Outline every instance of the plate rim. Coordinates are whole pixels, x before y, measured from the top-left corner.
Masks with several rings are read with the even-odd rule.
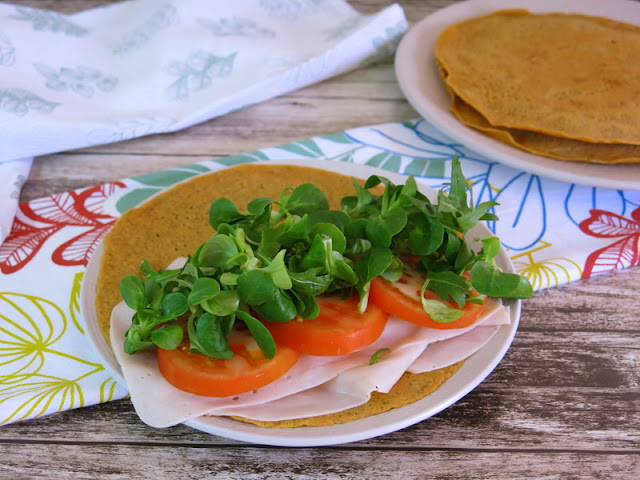
[[[413,403],[369,417],[341,424],[323,427],[267,428],[225,417],[200,417],[182,423],[187,426],[203,432],[234,440],[257,444],[288,447],[313,447],[335,445],[370,439],[399,430],[420,422],[451,406],[479,385],[495,369],[511,346],[519,325],[521,306],[521,300],[506,301],[510,308],[510,324],[502,326],[485,346],[472,355],[474,362],[465,362],[460,369],[433,393]],[[126,387],[126,382],[113,352],[96,322],[95,293],[104,245],[102,240],[89,260],[81,286],[80,295],[81,317],[91,344],[117,382]],[[259,164],[308,166],[365,179],[372,174],[382,175],[397,184],[404,182],[408,176],[371,166],[327,160],[262,160],[251,163]],[[496,260],[503,270],[513,272],[514,268],[505,250],[502,246]],[[434,194],[436,190],[423,184],[418,187],[428,194]],[[491,231],[482,223],[478,228],[484,233]],[[214,174],[214,170],[202,174]]]
[[[433,50],[436,38],[443,29],[452,24],[501,9],[524,8],[536,13],[551,12],[561,12],[603,16],[628,23],[640,25],[640,3],[630,0],[615,0],[611,2],[600,2],[596,0],[483,0],[466,0],[435,11],[416,23],[402,39],[395,54],[394,69],[401,90],[411,105],[428,123],[451,139],[460,142],[471,151],[504,165],[555,180],[576,184],[620,190],[640,190],[640,164],[616,164],[608,165],[580,162],[557,160],[529,153],[505,144],[460,123],[449,110],[449,97],[437,71],[437,66]]]

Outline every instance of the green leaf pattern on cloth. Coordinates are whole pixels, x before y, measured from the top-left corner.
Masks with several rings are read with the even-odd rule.
[[[19,88],[0,88],[0,111],[11,113],[19,117],[25,116],[32,111],[36,111],[40,113],[48,114],[61,104],[43,98],[29,91]]]
[[[399,44],[408,26],[407,21],[403,20],[398,22],[395,26],[385,28],[383,35],[376,37],[372,42],[374,48],[374,52],[362,61],[362,66],[376,63],[382,61],[394,52]]]
[[[115,88],[118,82],[117,78],[113,76],[106,76],[97,69],[84,66],[55,68],[45,64],[37,63],[34,66],[44,77],[46,81],[46,87],[52,90],[59,91],[70,91],[86,98],[90,98],[95,94],[96,90],[104,92],[110,92]]]
[[[213,35],[217,37],[236,36],[254,38],[272,39],[277,35],[275,31],[261,26],[253,20],[249,18],[240,17],[221,18],[217,20],[205,18],[198,19],[199,24]]]
[[[175,6],[169,3],[163,3],[147,17],[143,19],[139,25],[131,30],[129,30],[122,35],[122,38],[116,41],[112,48],[112,53],[123,59],[141,49],[165,30],[177,24],[179,20],[177,9]]]
[[[100,127],[89,131],[87,135],[87,143],[92,144],[113,143],[150,134],[167,129],[175,122],[175,118],[164,116],[156,116],[152,117],[146,117],[122,121],[115,121],[107,123]]]
[[[89,34],[89,30],[71,21],[63,15],[55,12],[46,11],[28,7],[17,6],[15,13],[8,18],[25,22],[30,24],[34,31],[56,33],[76,37],[84,37]]]
[[[198,164],[162,171],[139,176],[134,179],[138,183],[145,186],[141,188],[135,188],[127,191],[116,201],[116,208],[119,213],[123,212],[138,205],[153,195],[165,188],[193,177],[201,173],[208,171],[207,167]]]
[[[185,99],[194,93],[211,87],[215,85],[215,79],[228,77],[232,74],[234,60],[237,54],[237,52],[224,56],[219,56],[209,52],[200,49],[192,52],[185,61],[177,61],[172,63],[167,67],[167,71],[170,75],[178,77],[167,89],[167,96],[173,100],[181,100]]]
[[[401,162],[401,158],[398,154],[386,152],[384,152],[374,156],[366,162],[367,165],[384,169],[396,172],[400,171]]]
[[[254,151],[246,153],[230,156],[215,160],[217,161],[215,162],[221,165],[230,166],[262,160],[268,160],[268,156],[260,151]]]
[[[0,34],[0,66],[8,67],[12,66],[15,62],[16,57],[15,54],[15,48],[10,39],[1,33]]]
[[[282,146],[280,148],[297,156],[302,156],[312,158],[316,158],[322,155],[324,153],[322,151],[315,141],[311,140],[304,140],[299,142]]]

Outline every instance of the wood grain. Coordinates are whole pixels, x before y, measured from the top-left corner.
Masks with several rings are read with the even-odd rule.
[[[437,478],[508,480],[519,478],[534,478],[541,464],[546,465],[545,478],[579,479],[610,478],[633,478],[638,472],[638,462],[614,453],[557,452],[553,451],[532,453],[528,452],[471,450],[451,452],[447,450],[406,448],[391,452],[385,449],[337,448],[282,450],[273,448],[208,446],[184,447],[164,444],[152,445],[73,445],[34,444],[28,445],[12,445],[6,448],[4,469],[8,478],[17,480],[62,478],[85,479],[89,480],[97,478],[154,480],[161,478],[200,479],[204,478],[245,480],[284,479],[326,480],[333,479],[361,480],[366,479],[414,479]],[[29,455],[32,460],[26,470],[18,458]],[[451,472],[451,464],[457,465],[456,472]]]
[[[140,422],[128,399],[60,413],[0,427],[0,479],[204,479],[429,479],[635,479],[640,478],[640,332],[639,267],[623,271],[540,292],[524,304],[519,331],[508,354],[483,383],[450,408],[429,419],[400,431],[352,444],[324,448],[290,449],[251,445],[199,432],[181,425],[167,429],[153,429]],[[399,90],[390,61],[358,70],[174,133],[157,135],[38,158],[22,193],[22,201],[99,183],[285,143],[361,125],[409,120],[418,116]],[[70,13],[115,2],[103,0],[14,0],[14,4]],[[428,14],[454,2],[447,0],[400,0],[411,24]],[[355,0],[349,3],[362,13],[374,13],[392,2],[385,0]]]

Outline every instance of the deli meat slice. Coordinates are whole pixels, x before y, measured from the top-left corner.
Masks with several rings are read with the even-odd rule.
[[[147,351],[129,355],[123,352],[123,339],[134,312],[122,302],[112,312],[110,336],[116,357],[122,369],[135,409],[141,420],[153,427],[168,427],[204,415],[231,415],[266,421],[284,420],[333,413],[364,404],[369,400],[372,391],[387,392],[405,372],[419,373],[445,367],[468,357],[484,346],[501,326],[509,323],[509,310],[500,301],[491,299],[485,314],[475,323],[463,329],[438,330],[425,328],[391,317],[384,331],[378,340],[364,349],[348,355],[333,357],[321,357],[301,355],[297,363],[287,374],[271,384],[255,391],[232,397],[219,398],[198,396],[178,390],[165,381],[158,369],[154,351]],[[382,360],[370,365],[371,356],[382,348],[389,349]]]

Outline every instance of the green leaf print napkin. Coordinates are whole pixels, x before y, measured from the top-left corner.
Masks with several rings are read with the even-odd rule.
[[[619,191],[560,182],[518,170],[477,155],[449,139],[422,120],[362,127],[215,160],[205,160],[199,163],[33,200],[20,205],[10,235],[0,247],[0,425],[124,397],[127,393],[125,387],[116,383],[92,347],[79,312],[79,288],[89,259],[102,238],[124,211],[135,207],[152,195],[183,180],[241,163],[295,160],[303,163],[309,159],[324,161],[330,170],[333,162],[367,165],[406,175],[415,175],[419,183],[438,189],[450,182],[451,158],[458,154],[476,204],[488,201],[499,202],[494,211],[500,220],[488,222],[487,227],[500,238],[518,272],[528,277],[536,291],[640,264],[640,191]]]
[[[0,242],[6,236],[15,208],[10,196],[28,169],[33,156],[119,141],[150,134],[174,131],[328,78],[391,54],[407,27],[403,11],[395,4],[374,15],[364,16],[353,10],[345,0],[208,0],[134,0],[93,9],[72,15],[0,3],[0,163],[20,161],[20,172],[0,172]]]

